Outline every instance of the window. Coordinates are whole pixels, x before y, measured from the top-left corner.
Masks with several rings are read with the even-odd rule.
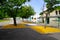
[[[58,15],[58,11],[56,11],[56,15]]]
[[[59,16],[60,14],[60,9],[59,11]]]

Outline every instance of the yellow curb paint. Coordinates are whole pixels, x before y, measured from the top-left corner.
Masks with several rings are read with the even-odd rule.
[[[30,27],[30,28],[38,32],[39,33],[43,34],[54,33],[60,32],[60,29],[56,28],[48,27],[44,28],[44,26],[34,26]]]
[[[17,24],[17,26],[12,25],[14,24],[8,24],[10,25],[6,25],[1,28],[4,29],[9,29],[20,28],[26,28],[24,24]]]

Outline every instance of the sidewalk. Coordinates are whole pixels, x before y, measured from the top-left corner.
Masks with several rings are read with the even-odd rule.
[[[54,27],[55,28],[60,28],[60,24],[59,27],[58,26],[58,24],[48,24],[40,23],[37,25],[42,26],[47,26]]]
[[[51,24],[40,23],[36,23],[30,22],[32,23],[28,22],[21,22],[24,24],[35,24],[39,26],[48,26],[56,28],[60,28],[60,23],[58,27],[58,24],[54,24],[50,23]]]
[[[53,33],[55,34],[48,35],[48,36],[56,38],[58,40],[60,40],[60,33]]]

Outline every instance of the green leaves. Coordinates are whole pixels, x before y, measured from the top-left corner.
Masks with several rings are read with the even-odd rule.
[[[35,14],[35,13],[32,7],[30,6],[22,6],[21,10],[20,11],[20,17],[25,18],[29,18],[30,16]]]
[[[47,8],[51,8],[52,7],[56,4],[56,0],[45,0],[46,4],[47,2],[46,6]]]
[[[60,6],[56,6],[55,5],[54,10],[60,10]]]
[[[47,10],[45,11],[49,13],[57,9],[60,9],[60,8],[56,6],[57,7],[52,7],[55,5],[60,3],[60,1],[54,0],[44,0],[47,4],[46,3]],[[42,15],[44,13],[42,12],[39,14]]]
[[[0,0],[0,2],[1,4],[7,1],[5,0]]]
[[[30,0],[9,0],[5,3],[7,4],[4,4],[4,6],[5,14],[6,12],[8,16],[12,17],[16,17],[20,14],[19,11],[20,10],[19,7],[21,7],[22,4]]]
[[[50,12],[51,12],[57,8],[58,7],[52,7],[55,6],[53,5],[60,4],[60,1],[58,0],[44,0],[47,4],[46,3],[47,11]]]
[[[24,3],[29,1],[31,0],[10,0],[8,1],[15,4],[15,6],[20,6]]]
[[[15,17],[19,16],[20,12],[18,11],[20,10],[19,7],[22,7],[20,6],[26,2],[29,2],[31,0],[0,0],[0,12],[1,10],[0,14],[6,15],[5,14],[9,16],[10,17]],[[15,6],[16,6],[16,7],[15,8]],[[2,12],[2,13],[1,14],[1,12]]]

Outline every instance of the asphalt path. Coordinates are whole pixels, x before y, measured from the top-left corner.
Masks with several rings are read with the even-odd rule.
[[[9,24],[13,24],[13,20],[5,22],[0,22],[0,40],[60,40],[60,33],[49,34],[47,35],[43,35],[39,33],[37,33],[37,32],[33,30],[28,28],[26,29],[1,29],[2,26]],[[21,23],[19,21],[21,20],[18,20],[17,23]],[[40,24],[39,23],[39,25],[40,25]]]
[[[55,38],[48,35],[43,35],[38,33],[31,29],[27,28],[25,29],[0,29],[0,40],[59,40]]]

